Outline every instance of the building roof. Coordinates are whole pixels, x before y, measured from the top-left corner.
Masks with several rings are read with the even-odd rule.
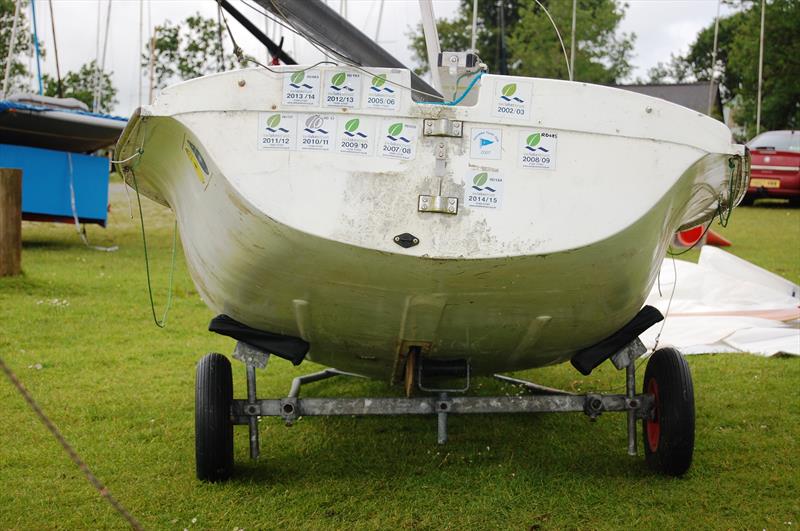
[[[617,88],[623,89],[663,99],[683,106],[705,114],[709,113],[708,103],[709,95],[709,81],[702,82],[670,84],[644,84],[622,85],[611,85]],[[714,92],[713,98],[718,109],[722,108],[718,87],[715,82],[713,90]]]

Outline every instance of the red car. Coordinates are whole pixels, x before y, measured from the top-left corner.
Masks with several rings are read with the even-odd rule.
[[[790,203],[795,206],[800,205],[800,131],[771,131],[762,133],[748,143],[751,154],[751,177],[749,187],[743,203],[750,204],[756,199],[765,197],[789,199]]]

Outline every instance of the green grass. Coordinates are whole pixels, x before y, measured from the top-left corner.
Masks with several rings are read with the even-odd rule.
[[[608,413],[592,424],[581,414],[450,418],[450,443],[437,447],[434,418],[304,418],[289,429],[273,418],[261,423],[263,461],[248,462],[246,428],[236,428],[236,478],[225,485],[207,485],[193,479],[193,387],[195,362],[207,351],[232,352],[233,341],[204,331],[211,315],[199,298],[179,256],[173,307],[166,330],[154,327],[149,313],[138,221],[130,219],[124,195],[116,194],[108,230],[91,227],[88,235],[95,245],[120,245],[118,252],[106,253],[84,249],[70,225],[24,224],[24,276],[0,279],[0,353],[108,488],[147,528],[170,529],[358,528],[469,529],[655,528],[660,529],[793,529],[800,524],[800,359],[723,355],[690,357],[697,395],[697,441],[694,466],[683,480],[650,474],[642,459],[625,455],[625,417]],[[121,528],[125,524],[93,490],[5,379],[0,384],[0,528],[38,529]],[[800,283],[800,210],[772,206],[738,209],[724,235],[735,242],[730,251]],[[148,202],[145,209],[157,301],[165,301],[172,227],[170,214]],[[566,365],[521,373],[545,384],[583,390],[608,390],[622,385],[621,373],[605,366],[587,379]],[[398,394],[377,381],[327,381],[308,387],[306,395],[367,395]],[[259,380],[260,396],[285,394],[292,377],[315,369],[310,363],[298,369],[278,359]],[[517,392],[490,379],[480,379],[475,391],[485,394]],[[243,395],[243,367],[234,363],[237,396]]]

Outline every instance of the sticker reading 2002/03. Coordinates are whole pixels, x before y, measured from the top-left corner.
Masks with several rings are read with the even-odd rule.
[[[385,120],[382,125],[381,130],[381,142],[380,155],[384,157],[395,158],[407,160],[412,160],[415,156],[417,136],[417,125],[412,123],[400,122],[393,120]]]
[[[304,105],[311,106],[318,105],[319,101],[320,83],[320,72],[317,70],[307,70],[284,74],[283,82],[283,97],[282,101],[284,105]]]
[[[504,83],[498,81],[495,86],[495,91],[493,109],[493,114],[496,116],[513,118],[518,119],[526,119],[530,118],[531,111],[532,87],[531,83],[517,82]]]
[[[326,78],[324,94],[324,105],[330,107],[341,107],[352,108],[356,107],[360,104],[361,82],[361,73],[332,70],[326,73]]]
[[[259,113],[259,119],[258,142],[258,149],[272,149],[289,150],[295,148],[296,136],[296,126],[297,118],[295,114],[279,113]]]
[[[464,201],[467,206],[474,207],[497,209],[501,208],[502,204],[502,199],[504,186],[503,179],[498,172],[484,171],[476,172],[471,170],[465,177],[465,181]]]
[[[538,168],[552,170],[556,168],[557,143],[558,137],[557,133],[551,133],[542,131],[524,130],[520,132],[519,154],[521,166],[525,168]]]
[[[361,117],[355,117],[348,119],[343,118],[339,120],[338,128],[337,141],[338,151],[344,153],[367,155],[371,155],[374,143],[374,124],[372,119]]]

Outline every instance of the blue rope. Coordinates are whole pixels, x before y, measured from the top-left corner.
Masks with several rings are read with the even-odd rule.
[[[427,102],[417,102],[420,104],[441,105],[448,106],[454,106],[459,104],[468,94],[472,89],[477,82],[482,76],[484,72],[479,72],[473,79],[462,94],[456,99],[452,101],[448,102],[439,102],[435,101]]]
[[[37,74],[39,90],[39,95],[43,95],[43,85],[41,72],[40,57],[40,51],[38,39],[36,16],[35,5],[35,0],[31,0],[32,19],[33,27],[33,38],[36,55],[37,67]]]

